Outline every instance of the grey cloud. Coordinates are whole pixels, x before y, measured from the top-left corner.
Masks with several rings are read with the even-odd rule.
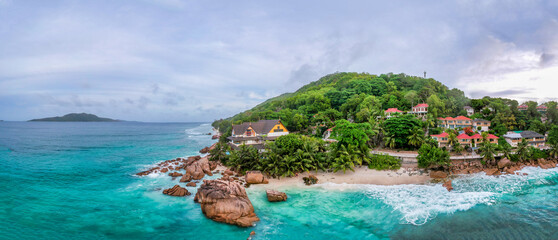
[[[473,91],[469,94],[474,98],[481,98],[485,96],[498,97],[509,97],[509,96],[532,93],[535,89],[528,88],[526,89],[512,89],[501,91]]]
[[[540,57],[540,67],[546,67],[551,66],[557,64],[556,57],[556,55],[549,53],[542,53]]]
[[[68,0],[58,0],[40,5],[34,2],[0,0],[2,11],[0,18],[0,107],[5,109],[24,100],[30,103],[18,109],[10,108],[9,115],[0,115],[0,119],[14,120],[27,119],[30,112],[43,112],[105,109],[104,115],[114,118],[149,121],[200,121],[226,117],[251,107],[272,96],[291,91],[324,75],[338,71],[370,72],[374,74],[391,72],[421,75],[425,69],[430,76],[452,87],[467,76],[473,76],[466,81],[485,81],[487,76],[557,65],[558,48],[556,16],[548,1],[533,1],[518,3],[507,1],[442,1],[413,2],[373,1],[340,2],[330,1],[286,1],[254,3],[250,2],[159,0],[129,1],[89,1],[78,4]],[[527,65],[511,54],[528,52],[540,60]],[[495,94],[510,96],[519,92],[502,91]],[[487,90],[473,95],[494,94]]]

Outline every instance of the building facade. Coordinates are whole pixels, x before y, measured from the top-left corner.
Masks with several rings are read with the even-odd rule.
[[[414,107],[412,107],[412,110],[408,113],[413,114],[418,116],[416,117],[420,117],[423,118],[427,115],[428,111],[428,104],[424,103],[420,103],[422,104],[419,104]]]
[[[259,150],[263,150],[265,141],[272,141],[281,136],[289,134],[289,132],[286,127],[282,124],[280,120],[261,120],[257,122],[248,122],[237,125],[232,125],[232,131],[231,136],[227,138],[230,140],[229,144],[233,149],[237,149],[242,144],[255,146]]]
[[[478,131],[485,132],[483,131],[488,131],[490,126],[491,126],[491,121],[486,120],[482,119],[475,119],[471,122],[473,122],[473,129]]]
[[[403,111],[399,110],[396,108],[387,108],[389,109],[385,110],[385,117],[387,118],[391,118],[393,115],[398,114],[403,114]]]
[[[474,114],[474,109],[470,106],[465,106],[464,109],[467,113],[468,116],[470,116]]]
[[[477,147],[480,145],[479,144],[483,143],[483,139],[481,134],[477,133],[471,136],[470,136],[465,133],[461,133],[463,134],[460,134],[456,137],[458,142],[464,147],[468,146],[471,147]],[[438,142],[438,146],[441,147],[448,147],[449,145],[449,134],[445,132],[444,133],[437,135],[431,135],[432,138]],[[496,136],[492,134],[488,134],[487,137],[487,141],[493,144],[497,144],[498,142],[499,137]]]
[[[543,148],[545,147],[546,139],[544,135],[531,131],[519,131],[517,132],[509,132],[503,136],[508,143],[513,147],[517,147],[520,142],[524,139],[528,139],[529,145],[538,148]]]
[[[444,118],[438,118],[438,125],[439,127],[452,129],[461,128],[471,127],[473,126],[473,122],[470,118],[462,116],[459,116],[454,118],[450,117]]]

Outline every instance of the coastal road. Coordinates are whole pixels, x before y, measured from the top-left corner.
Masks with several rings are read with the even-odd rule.
[[[392,156],[397,157],[403,160],[404,163],[416,163],[417,159],[418,153],[414,153],[404,152],[405,153],[388,151],[376,150],[372,150],[371,153],[374,154],[386,154]],[[479,160],[483,157],[478,154],[474,153],[466,153],[468,154],[457,156],[450,156],[450,160]],[[502,154],[497,154],[494,156],[498,157],[502,156]]]

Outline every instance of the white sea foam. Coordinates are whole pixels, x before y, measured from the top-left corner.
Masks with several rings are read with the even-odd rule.
[[[338,184],[330,183],[317,185],[327,190],[339,190],[344,191],[351,190],[364,191],[367,196],[380,200],[402,214],[402,222],[417,225],[423,224],[441,214],[451,214],[458,211],[465,211],[475,206],[484,204],[489,205],[497,203],[500,197],[505,194],[512,194],[530,191],[540,185],[552,184],[551,180],[555,182],[558,175],[558,168],[548,169],[547,170],[533,167],[528,167],[518,172],[520,175],[488,176],[483,173],[468,175],[464,175],[454,179],[452,183],[454,190],[449,192],[440,184],[418,185],[395,185],[391,186],[356,184]],[[526,173],[529,175],[521,175]]]
[[[201,124],[198,126],[190,128],[184,130],[185,133],[192,136],[202,135],[206,135],[208,133],[212,132],[210,124],[204,123],[205,124]]]

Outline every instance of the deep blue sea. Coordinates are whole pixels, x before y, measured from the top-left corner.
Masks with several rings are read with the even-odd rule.
[[[247,192],[261,221],[253,228],[242,228],[215,222],[205,218],[192,196],[182,198],[166,196],[161,193],[162,189],[171,187],[178,182],[165,175],[138,177],[133,175],[163,160],[198,154],[197,150],[214,143],[206,133],[212,132],[208,123],[136,123],[132,122],[98,123],[0,122],[0,239],[246,239],[251,231],[257,232],[253,239],[519,239],[558,239],[558,169],[525,168],[526,176],[508,176],[492,177],[481,174],[458,178],[453,181],[454,191],[448,193],[440,184],[391,186],[323,184],[310,187],[281,189],[289,195],[288,202],[268,203],[261,188],[248,188]]]

